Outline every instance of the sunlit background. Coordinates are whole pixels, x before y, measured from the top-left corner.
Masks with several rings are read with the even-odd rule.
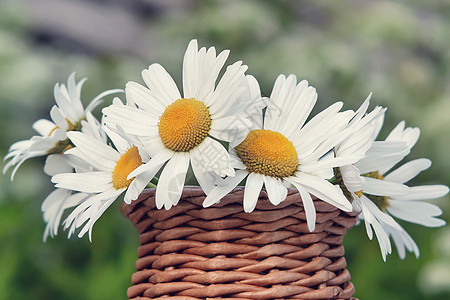
[[[263,94],[269,96],[276,75],[293,73],[300,79],[306,79],[318,90],[319,98],[315,113],[339,100],[345,101],[345,109],[356,109],[369,93],[373,91],[372,104],[389,107],[382,138],[401,120],[406,120],[406,125],[421,128],[421,137],[407,160],[426,156],[432,159],[433,166],[415,179],[414,184],[450,184],[450,23],[450,0],[355,1],[269,1],[95,0],[0,0],[0,157],[4,156],[12,143],[33,136],[32,123],[41,118],[49,118],[49,111],[53,103],[53,87],[56,82],[65,82],[70,73],[77,71],[77,79],[88,77],[82,95],[85,104],[104,89],[121,88],[130,80],[142,82],[139,72],[153,62],[159,62],[180,82],[182,56],[190,39],[197,38],[202,46],[215,46],[218,50],[231,49],[230,63],[242,59],[250,71],[261,83]],[[119,201],[108,210],[94,227],[92,244],[85,238],[67,240],[65,231],[43,244],[42,237],[44,226],[39,206],[52,188],[48,177],[42,172],[43,158],[25,162],[12,184],[9,180],[10,173],[0,177],[0,299],[125,299],[136,257],[138,234],[129,222],[119,212]],[[432,229],[405,224],[422,251],[419,260],[412,253],[401,261],[395,251],[384,264],[376,241],[369,241],[362,226],[353,228],[345,238],[346,257],[356,290],[355,296],[363,300],[380,299],[450,299],[450,231],[448,227]],[[449,196],[435,201],[444,209],[443,218],[449,221]]]

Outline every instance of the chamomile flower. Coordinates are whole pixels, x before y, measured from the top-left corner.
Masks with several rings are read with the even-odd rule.
[[[115,149],[98,139],[94,138],[83,132],[67,132],[68,136],[75,147],[67,151],[67,155],[72,155],[82,160],[92,167],[92,171],[60,174],[53,176],[52,180],[57,188],[66,189],[90,195],[87,195],[65,220],[65,229],[69,228],[69,235],[84,224],[78,236],[82,237],[88,230],[90,239],[93,225],[108,207],[117,199],[119,195],[125,192],[124,201],[129,204],[133,195],[139,195],[154,175],[144,172],[134,178],[128,179],[129,173],[148,160],[147,156],[141,151],[139,146],[133,144],[122,136],[104,127],[108,136],[113,142]]]
[[[248,83],[243,75],[247,68],[239,61],[229,66],[216,85],[217,78],[229,54],[228,49],[216,55],[215,47],[198,49],[197,41],[193,40],[189,43],[184,57],[182,74],[183,86],[183,97],[180,93],[174,81],[160,64],[153,64],[141,73],[147,87],[131,81],[126,86],[127,101],[137,105],[138,109],[128,106],[111,106],[103,110],[106,124],[111,128],[122,127],[125,133],[139,138],[152,160],[130,173],[129,177],[137,176],[143,172],[155,173],[162,169],[156,191],[156,204],[159,209],[163,206],[167,209],[178,203],[185,181],[186,174],[190,164],[196,179],[207,194],[213,187],[214,174],[218,176],[234,176],[234,170],[231,165],[230,158],[225,148],[218,140],[235,143],[240,143],[252,125],[245,112],[245,103],[239,101]],[[235,139],[242,136],[241,140]]]
[[[333,150],[334,157],[338,158],[350,156],[354,157],[353,163],[340,167],[334,168],[334,174],[342,190],[348,199],[352,202],[351,192],[356,192],[362,190],[362,182],[359,170],[353,165],[355,163],[363,158],[374,142],[374,135],[378,125],[374,121],[379,118],[385,113],[385,109],[379,106],[375,107],[370,113],[366,114],[368,108],[370,103],[371,93],[356,112],[348,126],[351,130],[351,134],[338,145]]]
[[[121,92],[123,90],[108,90],[100,94],[92,100],[90,104],[84,109],[81,100],[81,89],[85,79],[76,83],[75,78],[75,73],[72,73],[68,79],[67,85],[63,84],[56,84],[54,88],[54,95],[56,103],[50,111],[51,121],[44,119],[40,119],[33,124],[33,129],[37,131],[39,135],[33,136],[31,139],[17,142],[10,147],[9,152],[4,159],[9,160],[3,168],[3,173],[6,173],[9,168],[14,167],[11,177],[12,181],[17,170],[23,162],[30,158],[52,154],[61,153],[73,146],[67,137],[66,133],[70,131],[79,131],[81,128],[81,121],[86,118],[86,113],[91,111],[101,102],[102,98],[110,94]]]
[[[237,169],[235,177],[228,176],[214,188],[202,204],[207,207],[217,202],[239,184],[243,179],[247,178],[244,195],[243,205],[246,212],[254,211],[261,188],[265,185],[270,202],[276,205],[285,200],[287,193],[287,186],[293,185],[298,189],[304,204],[309,229],[314,231],[316,214],[311,194],[345,211],[351,211],[352,207],[339,188],[329,183],[323,174],[329,174],[333,167],[347,164],[351,157],[329,160],[324,162],[319,160],[348,135],[347,125],[353,113],[349,112],[339,112],[342,103],[336,103],[325,110],[306,123],[308,117],[317,99],[317,91],[304,80],[297,84],[297,79],[293,74],[288,77],[281,75],[276,80],[264,118],[261,114],[244,141],[229,151],[232,158],[233,167]]]
[[[445,221],[437,218],[442,212],[438,206],[421,200],[433,199],[445,196],[448,192],[448,187],[443,185],[428,185],[409,187],[405,184],[431,165],[431,161],[423,158],[414,160],[406,163],[394,170],[393,167],[408,154],[417,141],[420,134],[419,128],[405,128],[405,122],[400,122],[384,141],[374,143],[367,153],[366,157],[355,164],[362,174],[362,189],[353,194],[354,203],[362,212],[361,218],[365,221],[367,231],[370,239],[372,235],[371,225],[375,230],[384,260],[387,253],[390,253],[390,243],[385,237],[392,237],[401,258],[405,258],[405,249],[412,251],[418,256],[419,252],[417,246],[412,239],[406,232],[392,217],[398,218],[406,221],[429,227],[437,227],[445,225]],[[399,146],[403,143],[403,148]]]

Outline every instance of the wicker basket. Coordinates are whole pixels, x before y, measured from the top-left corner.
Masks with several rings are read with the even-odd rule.
[[[299,194],[294,190],[289,190],[287,199],[277,206],[272,205],[268,200],[266,192],[262,190],[256,209],[251,213],[244,213],[242,207],[243,189],[239,187],[234,190],[217,204],[210,208],[202,208],[205,195],[199,187],[185,187],[179,204],[169,210],[156,210],[154,199],[155,189],[148,189],[130,205],[123,204],[121,208],[124,215],[130,219],[140,233],[140,244],[136,264],[137,272],[132,275],[132,284],[127,293],[130,299],[293,299],[351,299],[354,291],[346,265],[342,243],[344,234],[356,223],[358,213],[346,213],[320,200],[314,200],[317,212],[317,222],[315,232],[309,232],[303,207]]]

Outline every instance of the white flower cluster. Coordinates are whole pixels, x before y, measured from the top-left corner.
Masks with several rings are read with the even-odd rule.
[[[103,96],[122,91],[112,89],[101,94],[84,110],[80,98],[81,81],[77,85],[72,74],[67,85],[56,85],[54,94],[56,102],[50,113],[53,122],[39,119],[32,127],[41,135],[13,144],[5,158],[7,162],[3,172],[14,166],[11,179],[22,162],[32,157],[47,156],[44,171],[51,176],[56,189],[46,198],[42,206],[46,228],[43,239],[56,235],[65,210],[73,208],[63,222],[70,236],[80,227],[79,238],[88,232],[90,240],[93,225],[108,207],[125,191],[124,201],[129,204],[149,185],[156,187],[156,204],[158,208],[170,209],[179,202],[188,172],[192,172],[196,180],[207,196],[204,202],[205,207],[213,205],[245,180],[243,208],[247,213],[254,210],[263,184],[271,203],[277,205],[286,198],[288,188],[293,187],[298,190],[304,205],[309,230],[314,231],[316,216],[313,196],[329,203],[344,211],[360,211],[370,239],[376,233],[384,260],[391,251],[392,238],[401,257],[405,257],[405,249],[418,255],[417,245],[393,217],[431,227],[443,226],[445,222],[437,218],[442,212],[437,206],[420,200],[442,197],[448,193],[448,186],[438,185],[408,187],[406,183],[432,164],[428,159],[416,159],[392,170],[410,151],[419,137],[419,128],[406,128],[402,121],[384,141],[375,141],[383,123],[385,109],[378,106],[368,113],[370,94],[357,111],[341,111],[343,103],[339,101],[308,120],[317,99],[317,91],[304,80],[298,82],[294,75],[281,75],[276,79],[270,97],[262,97],[257,79],[245,74],[247,67],[239,61],[228,66],[219,78],[229,54],[228,49],[217,54],[214,47],[198,49],[197,41],[192,39],[187,48],[182,65],[182,93],[162,65],[154,63],[141,72],[145,85],[129,81],[125,88],[126,103],[115,97],[111,106],[104,107],[101,123],[90,113]]]

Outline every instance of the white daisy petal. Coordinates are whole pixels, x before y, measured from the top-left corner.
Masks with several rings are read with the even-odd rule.
[[[449,187],[442,185],[424,185],[422,186],[417,186],[409,188],[408,192],[403,193],[394,195],[392,197],[399,200],[417,200],[432,199],[439,198],[445,196],[449,191]]]
[[[301,81],[297,87],[293,96],[292,104],[295,104],[285,110],[285,118],[282,123],[280,117],[279,122],[279,131],[285,135],[286,137],[290,137],[302,127],[306,121],[307,118],[311,112],[317,100],[317,94],[315,89],[311,87],[304,88],[301,84],[307,81]]]
[[[312,232],[314,231],[316,223],[316,212],[314,204],[310,194],[299,184],[294,181],[290,182],[296,187],[299,192],[300,195],[303,203],[306,216],[307,223],[309,231]]]
[[[64,131],[68,129],[68,123],[65,116],[64,115],[59,108],[55,105],[55,107],[54,105],[50,111],[50,114],[51,118],[56,125]]]
[[[52,177],[52,182],[56,184],[56,187],[61,188],[77,191],[88,193],[100,193],[105,191],[109,189],[112,185],[111,183],[112,179],[112,174],[105,172],[91,172],[87,173],[69,173],[59,174]]]
[[[124,197],[124,201],[126,204],[130,204],[132,200],[136,200],[143,190],[154,177],[159,169],[162,166],[162,163],[159,167],[159,168],[155,168],[154,170],[144,172],[139,175],[140,176],[135,177],[129,186]]]
[[[142,77],[146,84],[152,92],[156,94],[160,102],[166,105],[169,105],[178,99],[181,99],[181,96],[175,83],[172,78],[167,72],[160,64],[155,63],[150,65],[148,69],[142,71]]]
[[[394,216],[405,221],[418,224],[423,226],[432,227],[439,227],[444,225],[447,223],[443,220],[434,217],[442,214],[442,210],[434,204],[423,202],[414,201],[405,203],[401,201],[390,200],[390,204],[387,211]]]
[[[68,136],[73,143],[77,148],[83,155],[83,157],[79,157],[86,160],[87,162],[100,170],[111,170],[115,167],[115,162],[120,159],[120,154],[116,151],[102,142],[84,134],[80,132],[68,132]]]
[[[226,177],[223,181],[219,181],[216,187],[208,194],[203,203],[203,207],[208,207],[214,204],[219,202],[222,198],[234,189],[249,173],[245,170],[237,170],[235,177]]]
[[[62,173],[68,173],[72,172],[73,168],[72,167],[68,161],[67,157],[59,154],[55,154],[47,156],[44,168],[44,172],[48,175],[51,176]]]
[[[351,165],[353,163],[358,160],[359,156],[353,155],[355,156],[349,156],[332,158],[325,160],[318,160],[313,162],[313,163],[305,165],[301,163],[298,169],[301,171],[306,172],[313,172],[318,170],[327,169],[335,167],[339,167]]]
[[[431,165],[431,161],[428,159],[417,159],[406,163],[392,172],[385,176],[385,180],[393,182],[402,183],[407,182],[418,175],[421,171],[428,169]]]
[[[35,136],[31,138],[32,143],[27,150],[30,152],[38,151],[47,153],[50,151],[57,146],[58,142],[65,140],[67,137],[66,132],[62,130],[58,129],[57,129],[52,133],[52,137],[49,138],[45,137]]]
[[[419,128],[406,128],[405,130],[405,122],[401,121],[391,132],[386,139],[386,141],[389,141],[402,140],[406,142],[408,146],[408,148],[412,148],[415,144],[420,136],[420,132]]]
[[[71,191],[63,189],[56,189],[47,196],[43,203],[41,207],[43,214],[43,220],[47,223],[46,227],[44,231],[43,239],[44,243],[47,240],[48,236],[53,237],[57,234],[60,220],[64,211],[63,204],[67,198],[71,196]]]
[[[385,231],[382,227],[379,222],[375,222],[371,224],[376,234],[382,255],[384,261],[386,261],[386,255],[391,253],[392,251],[391,244],[389,240],[389,238]]]
[[[368,208],[370,212],[377,221],[381,223],[384,223],[395,229],[400,230],[401,230],[401,226],[388,214],[380,210],[377,205],[370,200],[369,198],[364,195],[360,198],[360,199],[364,206]]]
[[[188,153],[182,153],[180,152],[173,156],[168,162],[164,168],[159,179],[156,191],[155,201],[156,201],[157,208],[162,208],[163,204],[166,209],[170,209],[172,206],[177,204],[179,200],[184,186],[186,174],[188,169],[190,158]]]
[[[292,137],[292,141],[295,147],[298,151],[299,160],[300,159],[308,163],[319,158],[327,152],[349,134],[348,129],[347,132],[343,132],[352,114],[349,111],[344,113],[331,114],[327,113],[328,117],[324,120],[321,115],[318,120],[322,120],[318,123],[314,122],[317,116],[305,125],[300,131],[295,133]],[[309,127],[311,122],[316,123],[316,127]]]
[[[314,195],[320,199],[333,205],[342,210],[347,211],[352,211],[352,206],[345,197],[340,189],[328,182],[328,181],[306,173],[299,173],[294,177],[290,177],[290,181],[294,181],[301,185],[305,190]]]
[[[245,213],[246,212],[251,212],[255,209],[263,184],[263,176],[259,174],[255,173],[250,173],[247,178],[247,181],[245,187],[243,204]]]
[[[174,152],[170,151],[164,151],[150,159],[147,163],[143,164],[135,169],[128,175],[127,180],[132,179],[130,178],[136,177],[145,172],[155,172],[155,175],[156,174],[164,163],[169,160],[174,156]]]
[[[47,153],[43,151],[42,152],[36,151],[38,152],[28,153],[20,158],[22,159],[21,160],[17,162],[11,173],[11,175],[10,180],[13,181],[15,175],[18,169],[27,159],[44,155]],[[4,173],[15,163],[13,161],[9,161],[5,166],[3,170],[3,174]]]
[[[395,140],[401,140],[405,127],[405,121],[402,121],[398,123],[395,128],[391,131],[386,139],[386,140],[390,141]]]
[[[276,80],[270,97],[270,101],[267,108],[264,121],[264,129],[275,130],[279,127],[277,127],[278,120],[282,119],[283,108],[290,99],[290,102],[293,94],[294,94],[297,80],[295,75],[291,74],[287,78],[283,75],[279,75]]]
[[[79,120],[79,115],[77,115],[74,111],[73,106],[79,101],[73,101],[75,102],[71,103],[69,96],[67,93],[66,88],[63,84],[60,85],[56,84],[54,88],[54,93],[55,101],[57,104],[58,109],[60,109],[65,112],[62,115],[66,118],[71,122],[73,123]],[[55,123],[59,125],[56,121],[52,115],[52,119],[56,122]]]
[[[126,133],[134,135],[145,135],[149,132],[155,131],[155,129],[159,120],[148,116],[146,112],[139,110],[135,108],[123,105],[119,106],[114,104],[113,106],[107,107],[102,110],[105,117],[104,121],[109,128],[115,129],[118,124],[120,124],[120,127],[124,129]]]
[[[382,196],[391,196],[404,193],[409,191],[408,187],[400,183],[390,182],[383,180],[367,177],[363,177],[363,189],[364,193],[373,195]]]
[[[365,174],[373,171],[388,170],[392,168],[396,164],[404,158],[408,154],[407,152],[398,153],[382,156],[374,156],[368,159],[367,157],[360,160],[354,165],[360,170],[361,174]],[[380,174],[384,174],[384,172],[380,172]]]
[[[352,165],[347,165],[349,166],[344,166],[340,167],[342,178],[345,184],[345,187],[351,192],[355,192],[363,190],[363,186],[359,171],[356,167]]]
[[[214,182],[215,184],[216,180],[221,179],[220,177],[213,172],[205,172],[204,168],[205,167],[200,164],[198,159],[191,156],[191,164],[194,175],[203,191],[208,195],[214,188],[215,187]]]
[[[397,140],[393,141],[374,141],[370,149],[367,151],[368,155],[374,155],[372,156],[381,155],[387,155],[397,153],[401,153],[406,152],[404,151],[408,149],[408,147],[405,141],[400,140]]]
[[[157,118],[161,115],[165,108],[168,104],[160,99],[157,95],[145,87],[135,82],[131,81],[126,84],[126,90],[127,100],[132,102],[138,105],[140,109],[144,110],[145,112],[149,114],[153,117]]]
[[[85,211],[85,213],[89,220],[88,221],[79,233],[78,236],[79,238],[83,237],[85,233],[89,232],[89,239],[92,243],[92,229],[94,224],[101,216],[106,210],[117,198],[123,191],[123,189],[117,190],[112,189],[104,193],[96,195],[91,198],[93,202],[97,202],[97,205],[93,206],[94,209]],[[78,228],[81,224],[77,226]]]
[[[243,65],[242,66],[242,62],[237,62],[232,65],[228,66],[224,74],[218,84],[214,92],[205,99],[205,103],[208,103],[208,107],[211,115],[215,118],[218,118],[226,114],[230,108],[244,91],[245,77],[244,73],[247,69],[247,66]]]
[[[204,65],[204,72],[202,80],[204,83],[200,87],[197,97],[200,99],[205,99],[210,93],[214,91],[215,82],[228,57],[230,52],[229,50],[225,50],[220,53],[216,56],[215,48],[211,46],[208,50],[206,54],[206,62]]]
[[[373,232],[371,224],[368,220],[364,218],[366,231],[367,234],[369,239],[372,240],[373,238]],[[384,259],[385,261],[385,256]]]
[[[220,140],[227,141],[231,141],[238,140],[242,141],[247,135],[252,124],[250,120],[241,116],[232,116],[228,117],[212,120],[211,127],[209,134],[214,137]]]
[[[200,166],[202,166],[205,171],[212,171],[221,177],[230,176],[234,176],[234,169],[232,168],[230,158],[228,153],[224,147],[218,142],[208,137],[196,147],[191,150],[192,156],[192,160]]]
[[[206,48],[201,48],[199,52],[196,40],[192,40],[189,44],[183,61],[183,89],[185,98],[195,98],[203,102],[207,95],[208,95],[214,91],[215,82],[229,54],[229,50],[222,51],[216,58],[216,52],[214,47],[209,48],[206,52]]]
[[[370,93],[363,103],[355,113],[355,117],[353,118],[349,124],[349,126],[355,126],[355,125],[360,123],[361,119],[364,117],[369,106],[372,93]],[[365,124],[361,125],[364,126],[364,125]]]
[[[406,257],[405,249],[415,254],[416,258],[418,258],[420,254],[419,249],[417,245],[408,233],[402,228],[401,232],[398,230],[394,230],[388,227],[385,227],[385,229],[392,238],[394,242],[398,252],[400,258],[403,259]]]
[[[183,73],[182,71],[183,79],[182,77],[183,85],[183,93],[186,98],[193,98],[197,95],[198,87],[199,66],[198,57],[198,45],[197,40],[193,39],[189,43],[183,59]]]
[[[263,181],[267,191],[269,200],[273,205],[277,205],[284,201],[287,195],[287,188],[278,180],[272,177],[267,176],[263,176]]]
[[[54,130],[56,126],[53,122],[45,119],[41,119],[33,123],[32,128],[40,134],[40,135],[45,136],[49,136],[53,129]]]
[[[139,139],[143,146],[145,151],[150,157],[154,157],[161,153],[162,152],[169,152],[173,154],[174,151],[171,150],[165,147],[161,140],[156,130],[155,132],[148,132],[148,136],[144,137],[139,137]]]
[[[93,116],[91,112],[86,112],[86,121],[84,120],[81,121],[82,129],[81,127],[81,132],[95,139],[102,141],[106,144],[107,140],[107,137],[104,128],[97,119]]]
[[[130,143],[117,133],[105,127],[104,130],[105,131],[119,153],[124,153],[133,146]]]
[[[113,94],[120,93],[124,93],[124,90],[120,89],[112,89],[103,92],[96,96],[85,109],[85,113],[92,112],[96,107],[102,103],[104,97]]]
[[[371,211],[370,206],[367,206],[364,200],[364,196],[360,198],[359,197],[355,197],[354,199],[354,203],[356,203],[359,207],[362,213],[359,217],[365,220],[369,223],[373,223],[375,221],[375,217]],[[369,239],[372,239],[372,233],[368,233]],[[379,209],[376,207],[375,205],[376,209]]]

